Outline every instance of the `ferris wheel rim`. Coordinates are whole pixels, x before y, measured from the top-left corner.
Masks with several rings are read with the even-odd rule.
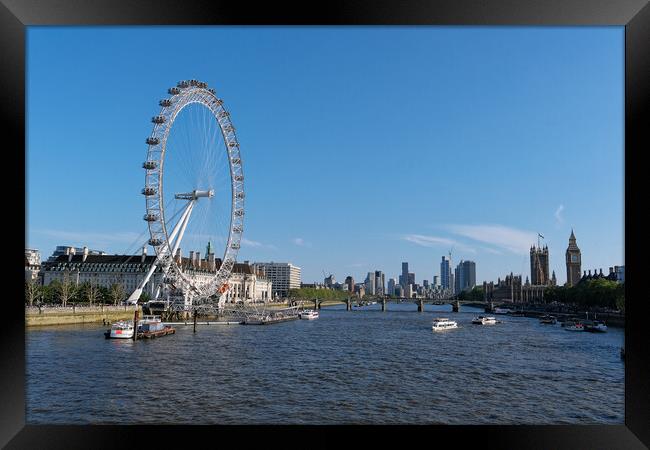
[[[243,169],[239,145],[230,117],[230,113],[226,110],[221,99],[217,98],[215,91],[209,88],[206,83],[195,80],[180,81],[177,86],[168,90],[172,97],[160,101],[161,109],[158,115],[151,118],[154,125],[152,133],[146,140],[148,145],[147,160],[143,165],[146,171],[145,179],[146,213],[144,218],[148,223],[150,236],[149,245],[153,246],[158,258],[163,259],[176,281],[203,297],[208,297],[222,293],[232,272],[241,244],[243,231],[244,201]],[[231,196],[230,209],[230,221],[226,243],[219,268],[207,283],[198,283],[187,277],[180,268],[172,251],[165,215],[163,190],[165,157],[167,150],[167,142],[177,116],[190,104],[199,104],[208,109],[217,123],[226,148],[230,177]]]

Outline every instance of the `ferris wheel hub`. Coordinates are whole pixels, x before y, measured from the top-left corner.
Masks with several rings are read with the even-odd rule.
[[[195,200],[201,197],[205,197],[210,198],[214,197],[214,190],[213,189],[209,190],[195,190],[189,193],[183,193],[175,194],[175,199]]]

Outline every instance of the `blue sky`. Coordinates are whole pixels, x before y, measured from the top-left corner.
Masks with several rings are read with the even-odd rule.
[[[85,245],[112,253],[135,252],[145,239],[142,162],[147,154],[144,138],[151,133],[150,117],[159,111],[158,102],[178,80],[194,78],[207,82],[223,100],[237,129],[244,165],[246,197],[245,240],[238,260],[289,261],[302,267],[303,282],[322,281],[324,271],[341,280],[349,274],[361,281],[369,270],[381,270],[395,279],[407,260],[419,283],[438,274],[440,258],[452,249],[454,265],[463,258],[476,261],[478,283],[514,272],[530,275],[528,251],[540,232],[549,246],[551,267],[562,284],[566,279],[564,256],[572,226],[583,255],[583,270],[624,264],[624,28],[616,27],[29,27],[27,35],[27,102],[26,245],[40,250],[44,259],[59,245]]]

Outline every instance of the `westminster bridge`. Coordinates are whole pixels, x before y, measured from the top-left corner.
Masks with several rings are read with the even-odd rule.
[[[479,307],[483,307],[488,312],[494,310],[494,304],[490,302],[463,301],[455,299],[399,298],[379,298],[373,301],[381,305],[381,311],[387,311],[389,303],[413,303],[417,305],[418,312],[425,312],[425,305],[440,305],[451,304],[453,312],[458,312],[462,305]],[[351,311],[354,306],[364,306],[370,304],[366,301],[350,298],[340,301],[346,305],[346,310]],[[307,301],[313,303],[315,309],[320,309],[322,304],[326,299],[315,298]]]

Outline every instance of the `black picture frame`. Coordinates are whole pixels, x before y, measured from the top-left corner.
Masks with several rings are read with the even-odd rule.
[[[640,279],[642,246],[633,244],[643,240],[641,215],[645,205],[642,187],[642,155],[648,148],[648,112],[650,79],[650,7],[645,0],[604,1],[586,0],[488,0],[400,1],[330,1],[317,4],[289,4],[186,0],[182,2],[110,0],[81,1],[41,0],[0,0],[0,56],[2,63],[2,108],[5,194],[13,203],[11,211],[21,211],[17,185],[26,181],[20,174],[25,174],[25,69],[26,26],[38,25],[222,25],[226,24],[329,25],[532,25],[536,26],[605,25],[625,26],[625,220],[626,290],[625,425],[581,426],[375,426],[353,427],[312,426],[298,427],[222,426],[38,426],[25,424],[25,328],[23,303],[17,300],[23,293],[17,264],[5,275],[17,292],[5,295],[4,308],[6,315],[0,330],[2,354],[0,417],[0,444],[9,448],[97,448],[145,446],[153,448],[179,437],[187,443],[196,441],[198,434],[220,446],[233,437],[246,445],[253,443],[291,445],[291,437],[296,433],[309,436],[302,446],[340,445],[340,432],[380,442],[396,432],[415,444],[414,432],[427,446],[445,441],[457,446],[474,442],[488,448],[643,448],[650,445],[650,376],[647,337],[643,332],[647,315],[646,298],[642,296]],[[11,255],[21,255],[18,239],[7,239]],[[25,222],[4,220],[13,227],[25,229]]]

